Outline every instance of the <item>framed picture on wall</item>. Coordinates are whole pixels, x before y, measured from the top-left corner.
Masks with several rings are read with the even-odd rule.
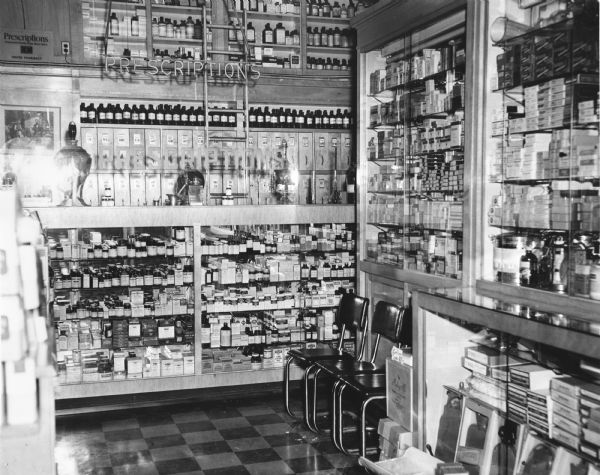
[[[4,152],[11,154],[25,153],[44,154],[54,154],[60,147],[60,108],[56,107],[7,105],[0,105],[0,125],[2,132],[0,136],[0,146]]]

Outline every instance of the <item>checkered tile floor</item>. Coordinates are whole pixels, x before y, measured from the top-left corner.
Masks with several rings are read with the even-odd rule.
[[[335,449],[327,434],[317,435],[305,429],[300,422],[292,419],[284,412],[281,397],[268,397],[247,401],[222,401],[193,404],[187,403],[178,405],[63,417],[58,419],[55,452],[59,475],[90,474],[98,475],[115,474],[165,475],[174,474],[234,475],[332,474],[358,475],[367,473],[357,463],[357,457],[343,455]]]

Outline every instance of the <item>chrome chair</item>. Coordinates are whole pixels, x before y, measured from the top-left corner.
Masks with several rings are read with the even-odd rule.
[[[407,323],[405,319],[410,320],[410,310],[381,300],[376,306],[371,323],[371,334],[377,335],[369,361],[319,362],[318,367],[335,381],[332,388],[332,438],[335,446],[344,453],[349,453],[343,442],[344,429],[343,424],[343,416],[344,412],[343,401],[344,391],[349,390],[354,398],[360,400],[360,409],[359,413],[361,442],[359,450],[363,457],[366,453],[366,423],[367,409],[373,401],[386,399],[386,387],[385,367],[376,365],[381,338],[385,338],[395,344],[401,342],[406,333]]]
[[[345,330],[357,331],[363,334],[357,350],[357,358],[361,358],[364,352],[368,310],[369,299],[348,292],[342,296],[337,311],[335,320],[340,330],[340,335],[336,348],[324,348],[297,350],[289,350],[284,367],[284,405],[287,413],[293,417],[297,417],[290,408],[289,391],[290,369],[291,363],[295,361],[305,369],[304,383],[305,422],[310,429],[314,430],[309,416],[312,412],[309,399],[311,377],[315,367],[315,363],[321,361],[328,361],[353,360],[355,356],[343,350],[343,342]]]

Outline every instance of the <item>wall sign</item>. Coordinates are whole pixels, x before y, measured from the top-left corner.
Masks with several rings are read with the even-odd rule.
[[[216,78],[239,79],[246,79],[258,80],[261,72],[255,64],[243,62],[220,62],[180,59],[148,59],[128,57],[105,56],[105,73],[113,72],[135,74],[140,72],[152,76],[180,76],[197,77],[203,75]]]
[[[3,60],[18,61],[50,62],[54,58],[53,51],[54,46],[53,33],[48,31],[16,30],[0,29],[0,54]]]

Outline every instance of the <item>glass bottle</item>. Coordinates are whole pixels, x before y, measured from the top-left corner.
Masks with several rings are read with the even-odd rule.
[[[231,337],[231,329],[227,323],[228,322],[225,322],[222,327],[220,331],[220,346],[225,348],[230,347],[231,347],[232,338]]]
[[[538,261],[536,257],[533,253],[531,248],[529,247],[521,258],[519,267],[520,281],[520,285],[527,287],[534,287],[537,285]]]
[[[112,12],[110,19],[110,35],[113,36],[119,36],[119,21],[117,17],[115,12]]]
[[[166,37],[167,35],[167,29],[166,24],[163,17],[160,17],[158,23],[158,36],[161,37]]]
[[[139,18],[137,14],[134,14],[131,18],[131,35],[134,36],[138,36],[140,35],[139,26]]]
[[[155,38],[159,36],[159,26],[157,18],[153,18],[152,20],[151,27],[151,33],[153,38]]]
[[[262,40],[263,44],[273,44],[273,31],[271,28],[269,23],[266,23],[262,33]]]

